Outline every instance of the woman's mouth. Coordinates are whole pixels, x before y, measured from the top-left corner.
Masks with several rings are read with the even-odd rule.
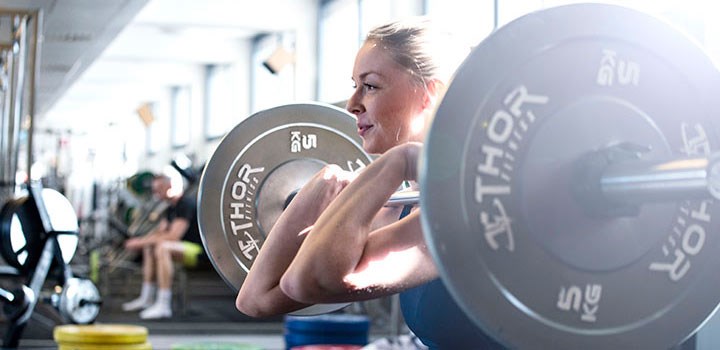
[[[358,133],[360,137],[364,137],[367,132],[372,128],[373,128],[373,125],[369,125],[365,124],[361,125],[359,123],[358,128]]]

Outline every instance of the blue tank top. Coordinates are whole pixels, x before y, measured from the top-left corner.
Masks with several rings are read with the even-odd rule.
[[[439,278],[404,292],[400,293],[400,304],[406,324],[421,341],[431,349],[506,349],[496,342],[473,323],[458,306]]]
[[[506,349],[479,328],[470,320],[456,303],[440,278],[400,293],[400,305],[406,324],[423,343],[431,349]],[[401,214],[400,219],[410,212],[410,206],[406,206]]]

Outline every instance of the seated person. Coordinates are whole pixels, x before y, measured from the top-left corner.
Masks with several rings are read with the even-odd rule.
[[[197,221],[197,212],[195,192],[187,192],[177,191],[173,186],[170,178],[164,175],[158,175],[153,178],[152,185],[153,196],[168,202],[169,206],[157,227],[145,236],[132,238],[126,241],[125,245],[126,249],[135,250],[142,250],[143,272],[143,281],[140,296],[132,301],[123,304],[122,308],[126,311],[144,310],[139,314],[142,319],[150,319],[167,318],[172,316],[172,284],[174,268],[173,261],[182,262],[186,265],[195,265],[200,254],[204,253],[201,242]]]

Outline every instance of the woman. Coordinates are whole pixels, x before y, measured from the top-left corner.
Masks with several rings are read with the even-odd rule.
[[[441,281],[422,234],[419,208],[385,207],[386,200],[405,181],[417,189],[417,161],[427,124],[443,94],[449,77],[456,65],[443,72],[439,57],[447,51],[447,38],[432,32],[429,21],[423,18],[415,18],[378,27],[371,31],[357,54],[352,75],[354,92],[347,103],[347,110],[357,117],[358,132],[368,153],[383,154],[358,175],[342,171],[338,166],[327,166],[304,186],[271,230],[238,295],[236,304],[240,311],[253,316],[264,316],[293,311],[312,304],[357,301],[401,293],[401,304],[407,324],[420,339],[431,348],[485,348],[498,346],[490,338],[473,325],[453,301]]]

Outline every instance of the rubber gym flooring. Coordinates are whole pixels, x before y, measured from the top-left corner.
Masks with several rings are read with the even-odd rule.
[[[237,311],[234,306],[234,293],[217,274],[213,269],[208,267],[186,272],[185,293],[184,299],[178,287],[174,288],[174,316],[170,319],[147,321],[141,320],[136,312],[124,312],[120,309],[122,303],[135,297],[140,287],[140,273],[134,270],[129,276],[120,271],[109,278],[108,284],[98,283],[104,301],[96,323],[112,324],[116,323],[140,325],[148,328],[148,340],[155,350],[170,349],[172,345],[196,342],[227,342],[252,344],[268,350],[284,349],[283,330],[283,319],[279,317],[267,319],[252,319]],[[55,326],[63,322],[52,307],[44,303],[39,303],[24,332],[20,344],[20,349],[57,349],[57,345],[53,339],[52,332]],[[4,335],[7,324],[3,322],[1,329]]]

